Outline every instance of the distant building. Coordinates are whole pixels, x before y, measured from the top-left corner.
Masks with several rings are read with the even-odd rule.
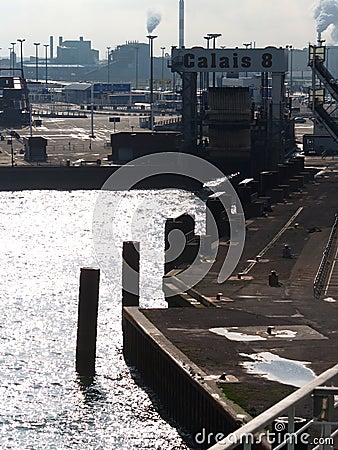
[[[83,37],[81,36],[78,41],[74,40],[70,40],[64,41],[62,37],[59,38],[59,45],[57,48],[57,56],[55,60],[56,64],[63,64],[86,65],[94,65],[98,63],[99,59],[99,51],[91,48],[91,41],[85,41]]]
[[[112,83],[123,83],[127,82],[131,83],[133,88],[145,88],[149,86],[150,70],[150,48],[149,44],[136,41],[129,41],[124,44],[118,45],[115,49],[110,52],[109,63],[109,78]],[[162,86],[162,66],[163,72],[164,84],[171,83],[172,75],[167,63],[169,56],[167,53],[162,61],[162,57],[154,57],[154,73],[154,87]],[[107,62],[102,61],[95,71],[90,73],[91,79],[98,80],[102,80],[106,81],[108,78],[108,69]]]
[[[148,64],[150,60],[150,49],[148,43],[141,43],[137,41],[129,41],[125,44],[119,45],[115,48],[116,49],[111,51],[111,55],[110,60],[113,62],[117,62],[121,63],[128,64],[130,68],[134,66],[138,59],[138,62],[142,67]]]
[[[91,84],[89,83],[72,83],[72,84],[65,86],[63,89],[64,96],[66,101],[72,103],[87,103],[90,101],[91,95]]]

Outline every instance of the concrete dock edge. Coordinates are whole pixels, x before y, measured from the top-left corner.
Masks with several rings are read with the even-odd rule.
[[[124,307],[122,316],[123,338],[123,350],[126,361],[137,369],[145,382],[159,397],[167,414],[183,427],[194,437],[199,433],[204,432],[206,436],[210,435],[215,436],[220,433],[226,435],[251,419],[250,415],[232,401],[221,398],[221,393],[214,381],[206,381],[206,374],[163,335],[145,316],[137,307]],[[203,443],[196,444],[196,448],[207,448],[216,441]]]

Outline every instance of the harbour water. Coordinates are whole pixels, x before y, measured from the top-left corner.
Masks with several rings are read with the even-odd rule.
[[[76,337],[78,290],[80,267],[100,267],[95,253],[92,236],[93,210],[99,194],[94,191],[23,191],[0,193],[0,291],[1,295],[0,318],[0,448],[24,450],[99,449],[188,449],[176,429],[163,420],[152,403],[147,392],[135,383],[124,361],[122,353],[120,260],[111,260],[101,275],[97,352],[97,374],[91,387],[81,386],[74,369]],[[161,193],[136,191],[129,193],[111,193],[112,200],[124,198],[124,209],[128,217],[128,205],[137,203],[145,197],[154,196],[164,217],[154,227],[155,236],[151,246],[141,245],[141,306],[158,307],[164,305],[161,283],[163,269],[163,219],[200,206],[193,195],[185,192],[168,190]],[[133,239],[121,216],[119,232],[122,240]]]

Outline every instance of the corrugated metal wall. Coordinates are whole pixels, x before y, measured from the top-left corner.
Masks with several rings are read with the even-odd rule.
[[[249,89],[240,87],[224,87],[222,88],[209,88],[208,99],[209,110],[207,112],[209,121],[236,122],[246,122],[248,125],[250,121],[250,98]]]
[[[207,119],[206,121],[209,126],[209,146],[208,150],[210,156],[217,155],[221,155],[225,158],[230,158],[249,159],[251,150],[251,138],[250,123],[251,109],[249,89],[240,87],[225,87],[221,88],[209,88],[208,101],[209,108],[206,112]]]

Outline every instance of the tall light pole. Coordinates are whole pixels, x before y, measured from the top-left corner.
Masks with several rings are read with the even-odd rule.
[[[16,42],[11,42],[12,48],[12,52],[11,56],[12,62],[12,76],[14,76],[15,60],[15,52],[14,47],[15,49]]]
[[[293,47],[291,44],[290,49],[290,86],[291,96],[293,92]]]
[[[93,140],[96,136],[94,134],[94,85],[95,84],[91,83],[91,132],[89,138],[90,136],[90,143],[89,147],[91,150],[92,146],[92,138]]]
[[[286,49],[288,50],[288,54],[290,63],[290,70],[289,74],[290,74],[289,93],[289,105],[291,111],[292,105],[292,100],[293,82],[293,71],[292,62],[293,64],[292,57],[292,45],[286,45]]]
[[[153,40],[159,36],[150,35],[146,35],[149,40],[150,50],[150,128],[152,132],[154,128],[154,103],[153,82]]]
[[[107,47],[107,83],[109,86],[110,80],[110,51],[111,47],[107,46],[106,49]]]
[[[36,81],[38,84],[38,48],[40,44],[41,43],[34,43],[35,47],[36,47],[35,56],[35,63],[36,77]]]
[[[24,73],[23,58],[23,42],[25,42],[25,39],[17,39],[18,42],[20,42],[20,57],[21,67],[22,77],[24,77]]]
[[[162,91],[164,91],[164,55],[165,47],[161,47],[162,53],[161,58],[162,56],[162,62],[161,60],[162,65],[161,70],[161,77]]]
[[[205,77],[205,88],[208,89],[209,87],[209,72],[206,72]],[[210,41],[212,38],[212,36],[208,35],[203,37],[205,38],[203,39],[206,39],[207,43],[207,49],[211,48],[210,47]]]
[[[251,42],[249,43],[243,43],[243,45],[247,50],[249,47],[252,48],[252,44]],[[245,74],[247,78],[248,76],[248,72],[246,70]]]
[[[43,44],[43,45],[45,48],[45,78],[46,86],[48,83],[48,50],[49,44]]]
[[[11,72],[12,69],[12,47],[10,47],[8,48],[9,52],[9,68]]]
[[[213,40],[213,49],[217,48],[216,47],[216,38],[220,37],[223,34],[217,33],[208,33],[208,37],[209,35]],[[217,73],[213,72],[213,87],[215,87],[216,83],[216,74]]]

